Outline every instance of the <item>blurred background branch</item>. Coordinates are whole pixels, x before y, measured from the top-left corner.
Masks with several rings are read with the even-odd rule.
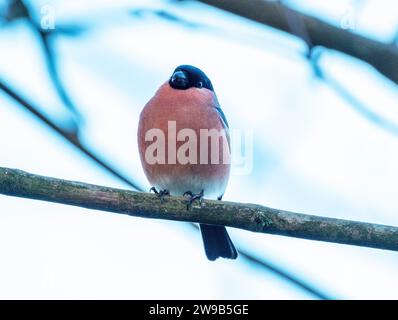
[[[24,19],[33,32],[39,40],[47,70],[56,91],[66,108],[70,111],[73,116],[69,121],[68,128],[72,133],[78,131],[78,126],[83,120],[78,109],[73,102],[62,81],[57,64],[57,56],[55,53],[53,41],[55,36],[65,34],[63,35],[74,36],[82,32],[83,28],[79,26],[57,26],[57,28],[48,29],[44,29],[34,17],[29,8],[22,0],[8,0],[8,8],[4,15],[7,22],[10,23],[17,19]]]
[[[20,95],[12,88],[0,79],[0,89],[4,91],[7,95],[16,101],[21,106],[28,111],[40,121],[62,137],[78,149],[84,154],[104,169],[131,187],[137,190],[142,190],[142,188],[132,181],[123,176],[118,170],[112,167],[112,165],[108,164],[92,151],[81,143],[78,136],[75,132],[70,132],[62,128],[56,124],[50,119],[40,112],[38,108],[33,105]]]
[[[300,38],[313,47],[318,46],[322,46],[331,49],[336,50],[367,62],[382,74],[394,82],[398,84],[398,50],[397,46],[390,43],[385,43],[370,39],[350,31],[339,28],[319,19],[292,9],[285,5],[277,1],[255,0],[197,0],[201,2],[243,17],[289,33]],[[302,22],[305,28],[300,27]],[[298,25],[293,22],[295,22],[300,21]]]

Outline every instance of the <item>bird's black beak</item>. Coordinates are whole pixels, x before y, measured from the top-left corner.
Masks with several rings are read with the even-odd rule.
[[[187,75],[184,73],[185,72],[180,70],[173,73],[172,77],[170,79],[169,83],[172,88],[177,89],[188,89],[190,85]]]

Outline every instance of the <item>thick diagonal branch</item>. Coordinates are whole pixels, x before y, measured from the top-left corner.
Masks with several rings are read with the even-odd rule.
[[[205,200],[203,207],[193,207],[190,211],[186,211],[186,200],[182,197],[168,197],[166,201],[162,203],[155,195],[82,183],[35,175],[14,169],[0,168],[0,194],[59,203],[92,209],[112,212],[145,218],[185,221],[229,226],[255,232],[266,233],[308,239],[384,249],[398,251],[398,228],[396,227],[303,214],[274,209],[259,205],[220,201]]]
[[[339,51],[364,61],[371,65],[382,74],[391,80],[398,84],[398,47],[392,43],[388,44],[376,41],[344,29],[339,28],[314,17],[301,13],[286,6],[276,1],[256,0],[199,0],[199,1],[215,7],[241,16],[274,28],[284,31],[300,38],[312,46],[321,46]],[[302,26],[299,28],[292,28],[292,20],[297,25]]]

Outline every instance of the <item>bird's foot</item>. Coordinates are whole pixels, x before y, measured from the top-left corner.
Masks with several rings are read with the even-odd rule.
[[[150,188],[149,192],[153,191],[159,198],[162,204],[164,202],[164,198],[165,196],[169,196],[170,194],[169,190],[165,189],[164,190],[160,190],[158,191],[155,187],[151,187],[151,190]]]
[[[189,210],[194,202],[197,200],[198,200],[201,206],[203,202],[204,190],[201,190],[201,192],[197,194],[194,194],[194,193],[190,191],[187,191],[183,194],[184,198],[187,194],[189,197],[189,198],[187,202],[187,210]]]

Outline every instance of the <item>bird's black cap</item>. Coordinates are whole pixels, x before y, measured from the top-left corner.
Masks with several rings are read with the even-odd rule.
[[[209,90],[214,91],[212,84],[210,80],[202,70],[193,66],[189,65],[181,65],[175,69],[169,81],[170,86],[175,89],[184,90],[194,87],[197,88],[206,88]]]

